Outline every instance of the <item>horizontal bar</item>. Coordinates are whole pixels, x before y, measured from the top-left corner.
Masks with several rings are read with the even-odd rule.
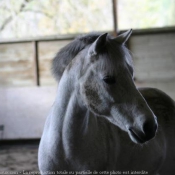
[[[4,44],[19,43],[31,42],[38,41],[38,42],[45,41],[57,41],[72,40],[78,36],[79,35],[83,35],[87,33],[81,33],[83,34],[66,35],[59,35],[58,37],[58,35],[46,37],[34,38],[18,39],[1,40],[0,43],[0,44]],[[144,29],[133,29],[133,31],[132,35],[139,35],[154,34],[158,34],[171,33],[175,33],[175,27],[168,27],[164,28],[160,28]],[[127,30],[121,30],[117,32],[119,33],[119,34],[124,32],[125,31]],[[113,34],[113,31],[109,31],[107,32],[108,31],[105,32],[109,33]],[[104,33],[105,31],[104,32],[98,32],[100,33]]]
[[[151,28],[147,29],[133,29],[132,37],[134,35],[140,35],[155,34],[162,34],[171,33],[175,33],[175,27],[167,27],[165,28],[153,28],[149,29]],[[119,34],[124,32],[125,31],[127,30],[122,30],[117,32],[119,32]]]
[[[59,35],[54,35],[50,36],[38,37],[27,38],[17,39],[10,39],[0,40],[0,44],[4,44],[17,43],[34,42],[35,41],[39,42],[44,41],[57,41],[72,40],[76,38],[78,36],[79,36],[87,34],[88,33],[78,33],[80,34],[75,34]],[[112,35],[112,31],[101,31],[99,32],[96,33],[111,33]]]

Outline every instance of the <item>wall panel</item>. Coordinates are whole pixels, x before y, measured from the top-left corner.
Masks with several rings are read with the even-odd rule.
[[[27,43],[22,43],[4,44],[0,44],[0,86],[31,86],[35,85],[34,72],[33,50],[33,47],[31,42]]]
[[[55,85],[56,83],[52,75],[51,70],[51,64],[52,60],[56,54],[59,50],[70,42],[71,42],[70,40],[67,40],[63,41],[47,41],[39,42],[39,66],[40,84],[41,86],[46,85]]]
[[[130,42],[130,48],[133,55],[134,66],[135,70],[135,75],[138,86],[148,86],[158,88],[164,91],[168,94],[173,98],[175,99],[175,33],[171,33],[173,34],[152,34],[142,35],[132,36]]]

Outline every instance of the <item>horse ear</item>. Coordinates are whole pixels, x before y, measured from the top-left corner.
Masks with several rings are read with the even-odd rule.
[[[118,36],[113,40],[115,40],[121,44],[124,45],[129,38],[132,33],[132,29],[131,29],[127,31]]]
[[[103,33],[105,34],[100,35],[94,42],[89,49],[89,53],[90,55],[94,55],[98,54],[101,49],[105,46],[106,42],[107,33]]]

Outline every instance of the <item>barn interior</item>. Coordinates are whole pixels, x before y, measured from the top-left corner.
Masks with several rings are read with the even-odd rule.
[[[157,88],[168,94],[171,98],[175,100],[175,0],[157,0],[153,1],[149,0],[103,0],[99,1],[95,0],[79,0],[75,1],[65,0],[40,0],[36,1],[32,0],[22,0],[18,1],[12,0],[1,0],[0,3],[0,172],[11,172],[11,174],[38,171],[37,158],[38,145],[41,137],[45,121],[56,95],[57,83],[53,77],[51,71],[51,64],[52,60],[58,51],[79,35],[91,32],[110,33],[116,36],[131,28],[133,29],[132,35],[127,43],[127,46],[132,54],[135,74],[134,74],[137,87],[150,87]]]

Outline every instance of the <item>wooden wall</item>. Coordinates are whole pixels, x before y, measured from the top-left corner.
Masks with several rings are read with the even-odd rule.
[[[138,86],[145,87],[143,86],[159,88],[167,93],[174,99],[175,99],[175,33],[172,34],[150,34],[139,36],[133,36],[130,41],[130,48],[133,54],[133,58],[135,71],[136,82]]]
[[[37,138],[41,136],[43,130],[45,119],[47,116],[56,95],[56,84],[50,72],[51,62],[52,59],[60,48],[70,42],[70,40],[60,41],[42,41],[38,42],[38,48],[40,87],[36,86],[34,50],[34,43],[32,42],[4,44],[0,43],[0,119],[0,126],[4,126],[3,139]],[[154,34],[134,35],[130,38],[129,47],[133,55],[134,66],[135,70],[136,83],[138,87],[148,86],[149,87],[155,87],[162,90],[172,97],[175,101],[175,33],[165,34]],[[2,132],[0,129],[0,137]]]
[[[159,88],[166,92],[175,99],[175,37],[175,33],[167,33],[163,34],[155,34],[133,35],[129,42],[129,47],[133,55],[133,57],[135,72],[136,82],[138,86],[147,86]],[[7,87],[36,86],[35,68],[34,55],[34,47],[33,42],[25,42],[27,43],[22,43],[0,44],[0,87]],[[67,44],[72,40],[61,40],[59,41],[42,41],[38,42],[38,48],[39,70],[39,80],[41,86],[54,86],[56,83],[51,74],[51,62],[53,58],[60,48]]]
[[[14,43],[10,44],[0,44],[0,86],[31,86],[35,84],[34,79],[34,71],[33,52],[33,48],[31,43]]]
[[[36,84],[35,69],[34,48],[34,43],[32,42],[27,42],[25,43],[0,44],[0,87],[12,87],[31,86],[35,86]],[[54,57],[59,50],[59,49],[68,44],[71,40],[67,40],[63,41],[44,41],[38,42],[38,49],[39,71],[40,86],[49,85],[53,85],[55,84],[55,80],[53,78],[51,74],[51,62]]]
[[[52,75],[51,72],[51,62],[54,57],[58,51],[59,50],[70,42],[71,42],[71,40],[68,40],[64,41],[51,41],[39,42],[39,66],[40,84],[41,86],[48,85],[53,85],[55,84],[55,80],[54,80]]]

